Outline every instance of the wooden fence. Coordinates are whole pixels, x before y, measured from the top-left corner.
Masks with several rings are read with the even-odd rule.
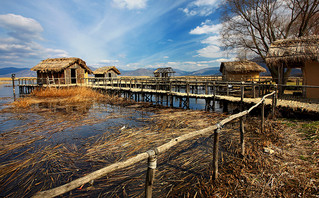
[[[219,140],[219,136],[221,132],[222,127],[226,124],[236,119],[240,118],[240,133],[241,153],[244,157],[245,154],[244,121],[243,117],[250,113],[254,109],[260,105],[261,105],[261,122],[260,127],[262,132],[264,129],[264,106],[265,108],[264,102],[267,97],[272,97],[272,116],[274,117],[275,106],[277,100],[275,91],[263,96],[259,102],[247,110],[242,111],[239,113],[232,115],[221,121],[219,123],[204,129],[198,131],[194,131],[175,138],[164,144],[146,152],[137,155],[127,160],[115,163],[93,172],[85,176],[58,187],[49,190],[36,193],[33,197],[35,198],[52,197],[58,196],[70,191],[91,181],[102,177],[109,173],[132,165],[143,160],[148,159],[145,188],[145,197],[149,198],[152,197],[152,188],[154,181],[155,175],[155,171],[157,164],[157,156],[160,154],[165,152],[174,146],[186,140],[189,140],[193,138],[201,135],[205,135],[209,134],[213,132],[214,136],[213,155],[213,179],[217,180],[218,174],[218,162]],[[241,104],[243,104],[243,93],[241,96]],[[243,108],[243,105],[240,106]]]

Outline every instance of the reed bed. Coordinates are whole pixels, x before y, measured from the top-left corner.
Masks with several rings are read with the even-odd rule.
[[[86,97],[93,97],[85,94],[83,90],[84,100],[67,99],[73,96],[68,93],[52,95],[48,93],[34,93],[30,98],[42,102],[31,102],[30,106],[26,107],[15,105],[0,112],[10,114],[9,120],[19,120],[22,124],[2,133],[0,137],[0,197],[29,197],[39,191],[53,188],[66,183],[105,166],[131,157],[138,153],[147,151],[185,133],[207,127],[217,123],[228,115],[198,111],[189,111],[178,109],[148,107],[144,104],[135,104],[130,101],[125,101],[114,96],[100,96],[98,103],[89,101]],[[243,159],[240,154],[238,121],[229,124],[222,129],[220,140],[219,171],[220,175],[217,181],[213,181],[211,177],[211,167],[213,142],[210,137],[201,137],[184,142],[165,153],[158,155],[158,167],[156,174],[155,185],[153,189],[155,197],[307,197],[314,197],[318,196],[319,176],[319,163],[318,122],[313,122],[289,121],[285,120],[267,121],[264,134],[259,131],[260,118],[252,117],[246,120],[246,155]],[[84,185],[62,196],[63,197],[144,197],[144,189],[146,162],[142,162],[131,167],[111,173],[102,178]],[[81,139],[72,139],[72,130],[92,125],[112,122],[117,118],[123,118],[144,124],[137,127],[119,124],[102,129],[97,133]],[[126,107],[125,111],[111,112],[104,114],[93,113],[91,108],[97,105],[102,105],[101,111],[108,110],[107,103],[121,104]],[[136,119],[136,114],[141,114],[140,118]],[[73,102],[60,103],[61,100]],[[59,137],[66,141],[58,141]],[[97,99],[100,93],[95,93]],[[273,153],[265,152],[270,149]]]

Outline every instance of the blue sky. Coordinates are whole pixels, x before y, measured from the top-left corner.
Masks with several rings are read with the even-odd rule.
[[[189,71],[210,67],[218,67],[221,61],[229,60],[233,58],[220,50],[219,30],[221,26],[219,19],[219,8],[222,1],[214,0],[100,0],[93,1],[84,0],[1,0],[0,5],[0,68],[7,67],[33,67],[43,59],[61,57],[78,57],[86,61],[87,65],[96,67],[114,65],[120,69],[131,70],[139,68],[154,68],[170,66],[174,68]]]

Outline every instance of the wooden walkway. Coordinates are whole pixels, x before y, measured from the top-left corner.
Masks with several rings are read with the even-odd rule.
[[[241,102],[241,96],[243,93],[243,103],[250,104],[256,104],[260,99],[260,97],[272,91],[277,91],[277,86],[268,81],[260,82],[234,82],[214,81],[208,78],[195,78],[191,79],[187,78],[173,78],[169,79],[147,78],[92,78],[84,79],[82,84],[48,84],[38,85],[35,78],[31,79],[19,79],[19,93],[23,93],[27,94],[31,93],[33,89],[40,87],[61,87],[84,86],[112,94],[117,94],[123,97],[145,102],[153,102],[156,104],[165,104],[168,106],[174,107],[174,101],[179,100],[179,104],[178,107],[187,109],[190,108],[190,104],[189,99],[205,99],[205,110],[214,110],[215,101],[229,102],[236,103]],[[277,102],[278,107],[289,108],[293,110],[298,109],[302,111],[316,112],[319,113],[319,107],[318,103],[310,103],[301,101],[280,99]],[[266,99],[265,104],[270,106],[271,102],[270,99]],[[58,82],[62,82],[56,79],[54,79]]]

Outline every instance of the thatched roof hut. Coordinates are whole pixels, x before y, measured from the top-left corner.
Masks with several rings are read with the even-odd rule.
[[[94,71],[93,70],[93,74],[105,74],[111,71],[113,71],[117,74],[119,75],[121,74],[119,70],[114,66],[104,66],[106,67],[101,67],[99,68]]]
[[[266,58],[266,62],[268,65],[277,66],[284,64],[287,67],[303,67],[306,62],[313,61],[319,61],[319,38],[318,34],[313,36],[290,39],[279,40],[272,43],[270,47]]]
[[[92,74],[92,71],[81,58],[72,58],[52,58],[43,60],[38,64],[30,69],[33,71],[37,71],[38,84],[71,84],[84,83],[86,78],[88,78],[88,74]]]
[[[233,81],[252,80],[259,78],[259,73],[262,72],[266,72],[266,69],[254,62],[246,60],[242,60],[244,61],[221,62],[220,68],[220,72],[223,74],[223,80]]]
[[[92,74],[92,70],[86,65],[86,62],[79,58],[72,57],[70,58],[51,58],[44,60],[43,60],[38,64],[32,68],[30,69],[33,71],[39,71],[43,73],[49,72],[51,71],[55,72],[59,72],[75,64],[79,65],[80,66],[86,70],[89,74]]]
[[[158,68],[158,69],[154,71],[154,76],[157,77],[167,78],[168,77],[174,73],[177,73],[170,67],[166,67],[168,68]]]
[[[305,37],[290,39],[279,40],[272,43],[269,49],[266,59],[266,63],[270,66],[278,68],[278,84],[284,84],[285,81],[284,76],[284,68],[301,68],[303,75],[303,84],[306,85],[319,86],[319,81],[318,77],[319,71],[319,38],[318,34],[313,36]],[[302,93],[308,98],[319,98],[319,88],[306,88],[306,92]]]

